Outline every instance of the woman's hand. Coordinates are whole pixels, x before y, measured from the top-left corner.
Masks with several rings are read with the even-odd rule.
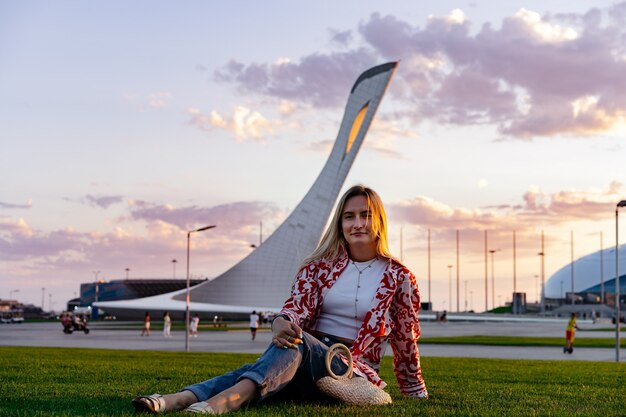
[[[296,324],[281,317],[277,317],[272,324],[272,331],[273,335],[272,342],[276,347],[283,348],[292,348],[302,343],[302,329]]]

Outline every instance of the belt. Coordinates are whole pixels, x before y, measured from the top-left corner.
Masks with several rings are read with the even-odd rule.
[[[316,331],[309,332],[325,344],[330,347],[332,345],[336,343],[340,343],[345,345],[350,348],[353,344],[353,341],[349,339],[336,336]]]

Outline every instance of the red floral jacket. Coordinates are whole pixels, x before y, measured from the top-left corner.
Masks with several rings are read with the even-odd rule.
[[[401,392],[406,396],[422,398],[427,396],[427,390],[421,374],[418,340],[420,336],[420,328],[418,317],[420,306],[420,297],[415,277],[407,268],[394,260],[390,260],[387,267],[376,295],[351,348],[355,368],[373,383],[382,388],[387,384],[378,376],[380,364],[388,339],[392,345],[394,370]],[[335,260],[322,259],[312,262],[302,267],[295,279],[290,296],[280,312],[308,332],[315,330],[317,321],[325,295],[348,265],[349,259],[345,252]]]

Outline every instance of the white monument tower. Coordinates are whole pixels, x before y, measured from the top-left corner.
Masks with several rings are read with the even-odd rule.
[[[278,309],[287,297],[293,280],[303,259],[313,251],[318,243],[345,179],[362,144],[371,123],[395,71],[397,63],[391,62],[371,68],[359,76],[350,92],[343,119],[332,151],[324,167],[315,182],[299,204],[271,236],[245,258],[215,279],[198,285],[191,289],[192,311],[248,312],[252,306],[257,309]],[[185,291],[178,292],[142,299],[98,303],[99,307],[112,314],[120,314],[131,309],[145,311],[150,309],[176,311],[185,310]]]

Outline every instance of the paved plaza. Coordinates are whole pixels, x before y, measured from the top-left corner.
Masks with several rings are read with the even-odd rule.
[[[159,323],[154,323],[154,329],[149,337],[141,337],[139,327],[135,330],[113,330],[108,328],[112,323],[92,323],[90,335],[79,332],[69,335],[63,334],[60,322],[44,323],[5,324],[0,326],[0,346],[45,346],[54,347],[173,351],[183,351],[185,340],[183,331],[172,331],[172,338],[163,337]],[[422,357],[460,357],[547,360],[615,361],[615,348],[575,348],[573,355],[563,355],[561,347],[518,347],[496,346],[454,345],[441,345],[424,343],[419,346]],[[565,322],[549,322],[543,323],[518,323],[450,322],[446,323],[422,322],[422,332],[424,339],[428,337],[474,335],[549,337],[564,337]],[[198,352],[262,353],[270,342],[271,336],[269,329],[261,328],[255,341],[251,341],[249,331],[243,330],[221,331],[201,331],[197,338],[190,338],[190,351]],[[589,322],[579,324],[583,330],[576,333],[577,339],[586,338],[615,338],[615,331],[584,331],[588,329],[610,327],[610,322],[593,324]],[[621,349],[620,361],[626,361],[626,349]],[[391,347],[385,354],[391,355]]]

